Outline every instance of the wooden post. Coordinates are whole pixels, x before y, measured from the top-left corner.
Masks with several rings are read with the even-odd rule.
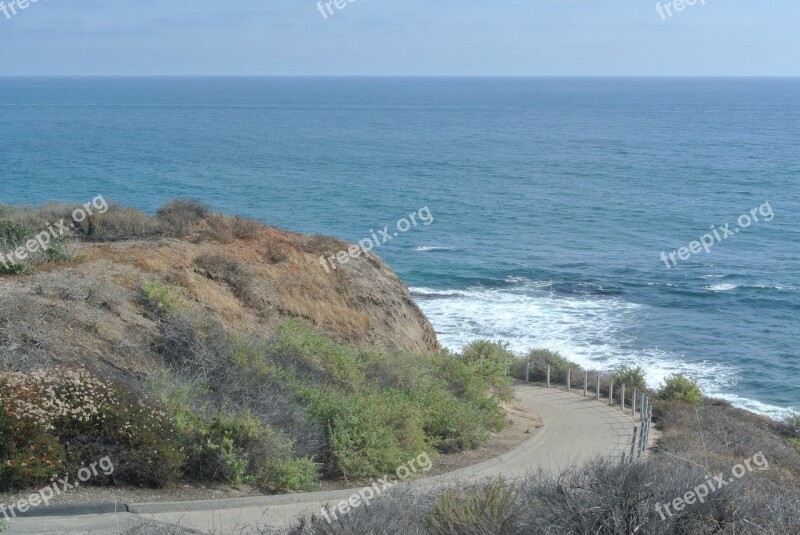
[[[568,368],[567,377],[566,382],[567,380],[567,391],[570,391],[571,387],[571,368]]]
[[[623,382],[622,386],[621,395],[621,406],[623,413],[625,409],[625,396],[626,386]]]
[[[613,395],[614,381],[614,377],[612,377],[610,381],[609,390],[609,405],[613,405]]]
[[[638,457],[641,457],[641,455],[644,450],[643,444],[644,442],[644,433],[645,423],[643,420],[641,423],[641,432],[639,437],[638,452]]]
[[[530,362],[527,362],[525,368],[526,383],[529,383],[530,381]]]
[[[546,380],[547,388],[550,388],[551,367],[552,366],[548,364],[547,371],[547,376]]]
[[[637,402],[638,388],[635,388],[634,391],[632,398],[632,414],[635,420]]]
[[[637,438],[638,428],[634,425],[633,432],[633,436],[631,445],[630,456],[630,461],[633,462],[634,454],[636,450],[637,442]]]
[[[599,401],[600,399],[600,383],[601,377],[600,373],[596,373],[596,400]]]
[[[584,396],[587,397],[588,395],[588,371],[585,371],[584,384]]]

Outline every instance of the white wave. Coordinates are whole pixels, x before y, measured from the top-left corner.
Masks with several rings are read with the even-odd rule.
[[[560,296],[531,284],[525,284],[516,287],[499,289],[473,288],[462,290],[436,290],[428,288],[412,288],[412,293],[420,297],[418,303],[433,325],[442,345],[457,352],[477,338],[507,341],[511,350],[521,355],[535,348],[548,348],[589,369],[610,370],[623,365],[640,366],[645,372],[649,386],[656,387],[670,374],[682,373],[695,379],[707,395],[731,401],[737,406],[774,417],[786,416],[789,410],[728,394],[738,382],[738,371],[735,367],[710,361],[687,362],[682,355],[654,347],[641,349],[635,347],[631,332],[647,315],[647,307],[617,299],[600,299],[583,296]]]
[[[788,417],[793,415],[800,411],[800,405],[794,410],[788,408],[780,407],[764,403],[758,401],[733,394],[717,392],[703,392],[709,396],[727,401],[737,407],[748,410],[752,412],[765,415],[777,420],[781,421]]]
[[[721,292],[730,291],[738,288],[738,285],[726,283],[717,284],[706,286],[703,288],[710,291]]]

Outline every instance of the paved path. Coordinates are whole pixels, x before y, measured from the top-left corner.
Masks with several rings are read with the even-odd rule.
[[[522,405],[539,415],[544,424],[530,439],[504,455],[454,472],[415,481],[412,485],[424,487],[457,480],[469,480],[501,475],[511,478],[521,477],[530,471],[541,469],[555,472],[597,456],[620,457],[629,447],[634,422],[628,411],[623,415],[619,406],[611,407],[607,403],[585,398],[578,392],[569,393],[561,389],[522,385],[516,388],[516,395]],[[70,517],[15,518],[7,535],[60,534],[71,533],[118,534],[138,518],[179,525],[215,535],[250,533],[245,527],[265,524],[284,525],[305,514],[316,512],[325,504],[335,504],[359,491],[350,490],[196,502],[121,505],[121,513]]]

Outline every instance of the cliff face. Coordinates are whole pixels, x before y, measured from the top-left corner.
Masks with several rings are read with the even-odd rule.
[[[355,344],[415,351],[432,351],[438,347],[434,331],[409,294],[408,289],[382,260],[370,252],[327,271],[320,261],[320,255],[331,256],[351,245],[337,239],[288,233],[253,223],[247,227],[247,237],[200,238],[196,235],[184,239],[164,238],[106,243],[80,243],[75,262],[44,264],[36,275],[24,277],[0,277],[0,368],[23,369],[56,363],[108,367],[140,374],[152,368],[157,361],[158,324],[142,298],[142,285],[149,280],[179,287],[185,299],[197,310],[203,310],[240,332],[265,335],[278,320],[289,317],[306,319],[334,339]]]

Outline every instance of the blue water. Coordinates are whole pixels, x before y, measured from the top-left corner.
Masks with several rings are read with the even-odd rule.
[[[800,408],[800,333],[800,80],[564,79],[0,79],[0,201],[36,204],[55,199],[86,202],[97,194],[150,211],[168,199],[183,195],[203,199],[222,211],[250,216],[280,227],[359,240],[427,205],[435,222],[411,228],[377,249],[412,289],[445,345],[456,349],[478,336],[508,340],[516,351],[548,346],[582,363],[600,367],[627,363],[644,367],[653,385],[675,370],[693,374],[707,392],[775,417]],[[774,215],[668,270],[660,257],[729,222],[768,201]]]

